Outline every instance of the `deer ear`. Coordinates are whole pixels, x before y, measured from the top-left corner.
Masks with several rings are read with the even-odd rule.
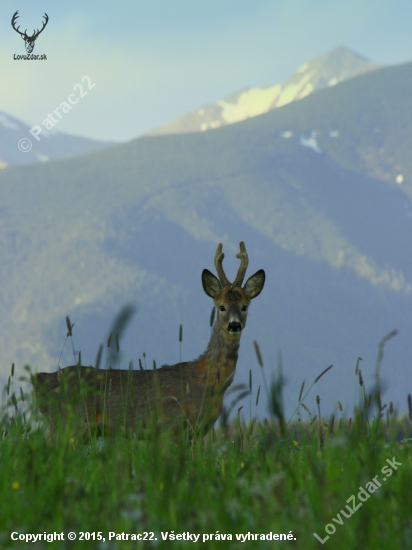
[[[214,299],[218,296],[222,288],[218,278],[214,275],[208,270],[204,269],[202,273],[202,283],[205,293],[209,296]]]
[[[247,296],[252,299],[258,296],[262,290],[265,282],[265,273],[263,269],[261,269],[258,271],[248,279],[243,288]]]

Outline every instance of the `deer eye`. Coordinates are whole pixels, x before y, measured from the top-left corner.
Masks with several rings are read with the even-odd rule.
[[[222,312],[225,311],[226,311],[226,309],[222,304],[219,308],[221,312],[222,310]]]
[[[245,304],[242,308],[243,313],[244,312],[247,311],[247,307]]]

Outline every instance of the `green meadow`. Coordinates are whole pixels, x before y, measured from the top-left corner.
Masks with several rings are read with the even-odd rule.
[[[303,383],[297,396],[295,414],[288,420],[283,411],[283,381],[281,357],[273,371],[271,384],[266,383],[271,370],[262,362],[259,347],[255,344],[257,360],[249,379],[249,387],[235,387],[231,394],[232,404],[222,414],[218,425],[205,436],[188,437],[185,433],[172,437],[158,426],[142,438],[118,433],[111,437],[91,432],[80,436],[69,421],[61,427],[57,437],[50,438],[34,403],[31,390],[23,391],[13,366],[3,397],[0,449],[1,476],[0,487],[0,547],[17,549],[70,548],[124,549],[141,548],[189,548],[194,544],[203,548],[301,548],[370,549],[412,548],[412,508],[411,501],[412,471],[411,426],[412,408],[410,395],[408,415],[398,416],[391,403],[383,403],[378,375],[385,342],[394,334],[390,334],[380,343],[375,386],[371,392],[366,391],[359,363],[354,368],[358,390],[358,405],[350,418],[342,416],[342,404],[338,401],[335,413],[326,419],[322,414],[322,397],[316,394],[316,383],[322,377],[333,376],[333,368],[325,369],[307,389]],[[269,400],[269,417],[260,423],[254,416],[258,402],[264,395]],[[26,378],[30,380],[30,368],[26,367]]]

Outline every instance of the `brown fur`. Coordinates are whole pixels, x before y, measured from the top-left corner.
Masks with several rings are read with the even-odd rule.
[[[37,373],[33,380],[38,407],[47,419],[51,433],[55,433],[61,420],[65,422],[71,413],[79,429],[86,431],[90,428],[99,428],[106,433],[120,428],[136,433],[159,424],[177,433],[181,428],[190,430],[191,434],[198,432],[205,433],[215,422],[222,410],[224,393],[234,379],[241,333],[246,323],[247,309],[251,300],[261,292],[265,281],[265,272],[259,269],[241,288],[248,261],[245,245],[241,242],[238,257],[242,261],[234,284],[228,281],[222,268],[222,244],[218,246],[215,256],[215,264],[220,280],[205,268],[202,274],[202,282],[205,292],[213,298],[217,313],[217,319],[213,327],[210,341],[205,352],[196,360],[170,366],[166,365],[156,370],[100,370],[93,367],[71,366],[54,373]]]

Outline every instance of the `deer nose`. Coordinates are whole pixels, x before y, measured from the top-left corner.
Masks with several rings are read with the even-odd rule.
[[[242,328],[240,323],[238,322],[229,322],[228,327],[229,332],[240,332]]]

